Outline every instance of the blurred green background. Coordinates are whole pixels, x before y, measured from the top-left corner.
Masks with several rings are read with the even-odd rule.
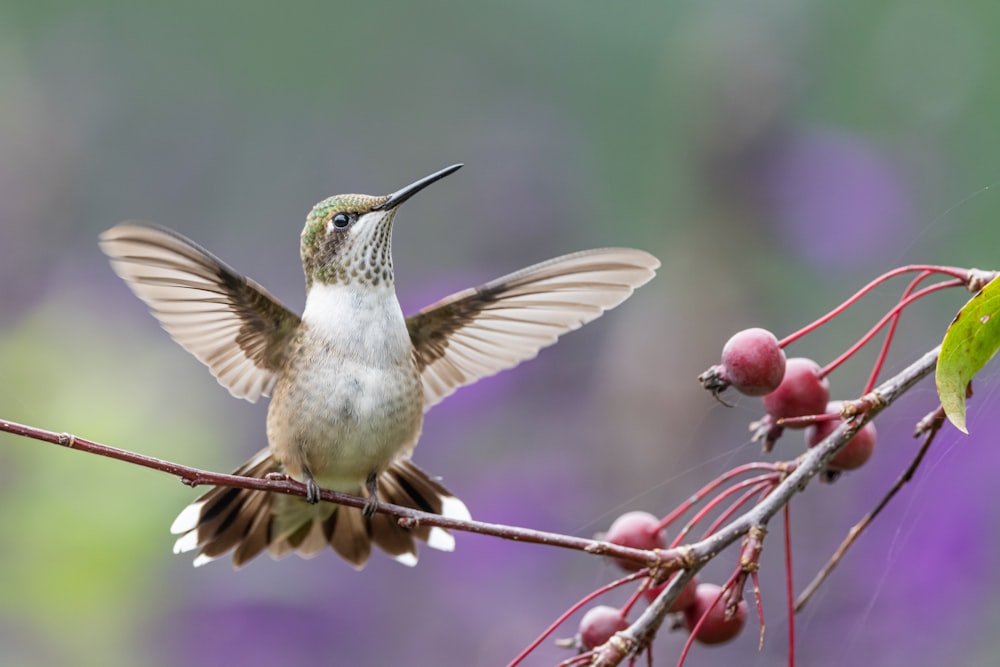
[[[398,291],[408,313],[450,292],[563,252],[607,244],[645,247],[665,261],[660,276],[619,309],[516,370],[462,391],[429,413],[416,461],[463,497],[478,519],[591,536],[627,508],[665,514],[708,479],[760,454],[745,428],[760,412],[754,399],[725,410],[694,381],[736,329],[759,324],[784,335],[826,311],[881,271],[915,260],[995,268],[1000,204],[1000,5],[992,1],[745,1],[594,3],[571,1],[371,3],[5,2],[0,13],[0,416],[200,467],[229,471],[263,445],[265,406],[237,402],[164,333],[108,267],[95,242],[99,232],[126,218],[152,219],[189,235],[299,310],[304,300],[297,237],[312,203],[339,192],[386,193],[456,161],[467,167],[406,205],[394,230]],[[327,552],[312,560],[256,561],[237,573],[223,561],[196,570],[170,551],[169,521],[197,493],[165,475],[0,434],[0,665],[504,664],[575,600],[618,575],[614,566],[589,556],[461,534],[455,554],[425,551],[412,571],[379,555],[359,574]],[[995,484],[989,383],[969,408],[972,440],[945,433],[921,472],[798,619],[799,658],[810,665],[996,664],[1000,657]],[[811,487],[792,507],[798,588],[805,584],[858,517],[872,506],[913,454],[912,423],[937,402],[927,382],[879,421],[880,445],[872,464],[832,485]],[[787,648],[778,526],[762,571],[768,632],[759,653],[755,625],[725,648],[696,648],[686,664],[782,665]],[[898,286],[882,289],[850,315],[789,350],[829,362],[898,298]],[[963,297],[941,294],[906,317],[890,371],[936,343]],[[834,376],[834,394],[856,396],[872,363],[870,351]],[[657,664],[673,664],[685,637],[664,630],[656,645]],[[735,553],[710,567],[704,579],[722,582],[734,566]],[[567,655],[547,642],[528,664],[553,664]],[[796,432],[779,443],[778,456],[793,457],[803,446]]]

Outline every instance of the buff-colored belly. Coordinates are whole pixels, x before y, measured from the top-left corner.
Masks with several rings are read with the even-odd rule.
[[[422,398],[419,378],[412,363],[377,367],[362,363],[330,360],[296,370],[294,382],[283,380],[276,386],[268,416],[268,438],[273,455],[283,463],[288,474],[300,480],[311,474],[322,487],[353,492],[372,472],[382,472],[400,452],[412,449],[418,439],[422,424]]]

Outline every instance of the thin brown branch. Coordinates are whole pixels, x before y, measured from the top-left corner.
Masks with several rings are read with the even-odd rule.
[[[653,552],[612,544],[608,542],[518,527],[468,520],[459,520],[387,503],[380,503],[378,511],[397,518],[401,524],[409,526],[427,525],[493,536],[515,541],[565,548],[616,558],[622,558],[661,568],[680,569],[684,564],[682,554],[677,548]],[[0,431],[126,462],[173,475],[189,486],[210,485],[242,488],[303,496],[307,493],[304,485],[290,478],[254,478],[206,471],[99,443],[67,433],[59,433],[0,419]],[[364,506],[364,499],[344,493],[322,490],[321,500],[359,508]]]

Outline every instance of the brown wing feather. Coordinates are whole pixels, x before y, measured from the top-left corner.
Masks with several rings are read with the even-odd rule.
[[[477,287],[454,294],[424,309],[406,321],[423,381],[426,410],[462,386],[516,365],[537,355],[539,350],[554,343],[562,334],[575,329],[625,300],[637,288],[653,277],[660,261],[642,250],[607,248],[570,254],[535,265]]]
[[[124,223],[104,232],[100,238],[100,246],[111,260],[112,268],[147,305],[166,331],[182,346],[197,357],[234,396],[254,401],[271,391],[300,319],[258,284],[238,273],[206,250],[184,237],[167,229],[142,223]]]

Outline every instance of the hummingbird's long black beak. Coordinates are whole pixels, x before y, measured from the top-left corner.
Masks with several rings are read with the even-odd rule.
[[[460,163],[450,166],[423,178],[391,194],[386,201],[379,205],[375,206],[372,210],[389,210],[397,207],[414,195],[431,184],[453,173],[464,165]]]

